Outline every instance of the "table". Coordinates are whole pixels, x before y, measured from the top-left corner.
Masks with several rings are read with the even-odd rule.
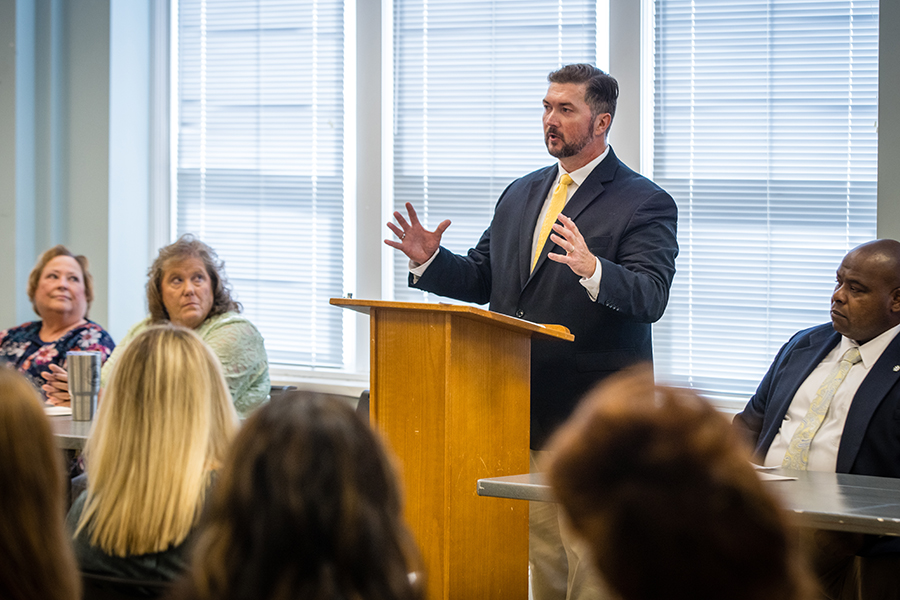
[[[765,482],[766,488],[779,498],[786,509],[795,515],[797,524],[804,527],[871,534],[900,536],[900,479],[820,472],[776,469],[765,473],[798,478],[794,480]],[[553,501],[550,489],[541,473],[481,479],[477,483],[477,495],[484,496],[539,501]]]
[[[93,423],[92,421],[73,421],[71,415],[66,416],[49,416],[48,418],[57,447],[62,449],[83,450],[90,433],[90,429]]]

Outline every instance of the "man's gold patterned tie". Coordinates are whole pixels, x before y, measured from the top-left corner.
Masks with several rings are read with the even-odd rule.
[[[821,426],[835,393],[843,381],[853,364],[860,362],[861,358],[858,347],[852,347],[845,352],[840,362],[820,386],[802,422],[791,439],[782,464],[784,468],[800,470],[806,470],[808,466],[810,445],[812,440]]]
[[[569,175],[565,173],[561,176],[559,183],[554,191],[549,204],[548,210],[542,223],[532,262],[531,269],[533,271],[537,261],[546,242],[553,226],[565,205],[568,187],[573,181]]]

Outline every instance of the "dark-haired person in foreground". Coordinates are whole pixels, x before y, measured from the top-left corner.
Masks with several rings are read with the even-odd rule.
[[[410,286],[444,296],[479,304],[490,302],[490,310],[539,323],[564,325],[575,335],[574,343],[533,340],[531,354],[531,449],[539,452],[554,429],[569,416],[582,395],[603,378],[628,365],[652,360],[651,325],[664,314],[675,269],[677,208],[668,193],[621,162],[606,141],[616,108],[619,87],[615,79],[592,65],[573,64],[548,74],[549,88],[543,100],[543,131],[548,152],[559,162],[513,181],[498,200],[491,225],[464,258],[439,246],[450,221],[442,221],[433,232],[423,228],[411,204],[407,204],[408,220],[395,211],[396,224],[387,225],[399,239],[384,241],[410,258]],[[578,548],[567,543],[554,503],[532,503],[530,519],[530,554],[532,591],[536,600],[580,600],[603,597],[580,560]]]
[[[37,391],[24,376],[11,369],[0,368],[0,484],[0,598],[7,600],[79,600],[81,596],[81,582],[71,543],[64,526],[65,490],[62,457],[54,442],[49,422],[41,405],[42,401]]]
[[[554,493],[577,534],[587,541],[594,563],[621,600],[812,600],[814,587],[801,556],[795,533],[786,528],[785,513],[769,495],[750,463],[750,454],[742,438],[712,406],[689,390],[656,386],[649,367],[608,379],[585,398],[581,406],[551,440],[547,473]]]
[[[311,599],[420,600],[423,581],[417,581],[418,555],[411,535],[402,518],[402,500],[392,463],[376,433],[342,400],[325,395],[295,391],[259,408],[244,424],[228,456],[202,524],[189,572],[174,594],[176,598],[198,600],[278,600]]]
[[[744,411],[735,417],[733,425],[746,432],[755,447],[755,460],[768,466],[900,478],[900,338],[900,242],[884,239],[863,244],[848,252],[837,271],[835,288],[831,298],[831,322],[796,333],[781,349]],[[827,598],[855,599],[900,598],[900,539],[820,531],[807,535],[817,573]]]

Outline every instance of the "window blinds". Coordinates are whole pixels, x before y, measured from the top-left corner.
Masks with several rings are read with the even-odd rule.
[[[176,219],[178,235],[192,231],[219,253],[246,316],[262,331],[270,362],[310,366],[342,366],[342,313],[328,305],[328,298],[342,295],[344,262],[343,131],[344,18],[342,0],[180,0],[178,6]]]
[[[462,253],[474,245],[489,224],[497,198],[512,180],[553,162],[543,143],[541,118],[548,73],[566,63],[596,61],[596,3],[585,0],[394,0],[393,207],[405,215],[404,202],[411,202],[429,230],[446,218],[452,221],[441,242],[452,251]],[[407,288],[408,260],[400,252],[393,253],[393,291],[396,300],[421,301],[429,295]]]
[[[657,378],[695,387],[715,396],[745,399],[754,391],[777,351],[795,331],[828,321],[835,272],[844,254],[856,244],[875,238],[877,139],[878,0],[655,0],[653,173],[655,181],[669,191],[678,202],[680,255],[668,310],[654,331]]]

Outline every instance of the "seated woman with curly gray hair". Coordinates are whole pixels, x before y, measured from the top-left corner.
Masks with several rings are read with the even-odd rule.
[[[267,357],[262,336],[251,322],[240,315],[242,306],[232,298],[230,286],[224,271],[224,265],[213,249],[190,234],[186,234],[174,243],[161,248],[148,273],[147,296],[150,315],[132,327],[102,369],[100,386],[105,388],[112,370],[124,349],[139,334],[152,325],[171,323],[194,330],[210,347],[219,359],[236,408],[241,416],[245,416],[268,397],[270,386]],[[60,399],[68,399],[67,375],[63,374],[52,383],[58,390],[52,395]]]
[[[814,588],[808,569],[801,557],[796,534],[788,531],[785,513],[766,491],[750,462],[750,453],[723,415],[690,390],[655,386],[650,368],[609,378],[583,400],[581,406],[551,439],[547,469],[551,486],[577,536],[586,541],[595,566],[621,600],[811,600]]]

